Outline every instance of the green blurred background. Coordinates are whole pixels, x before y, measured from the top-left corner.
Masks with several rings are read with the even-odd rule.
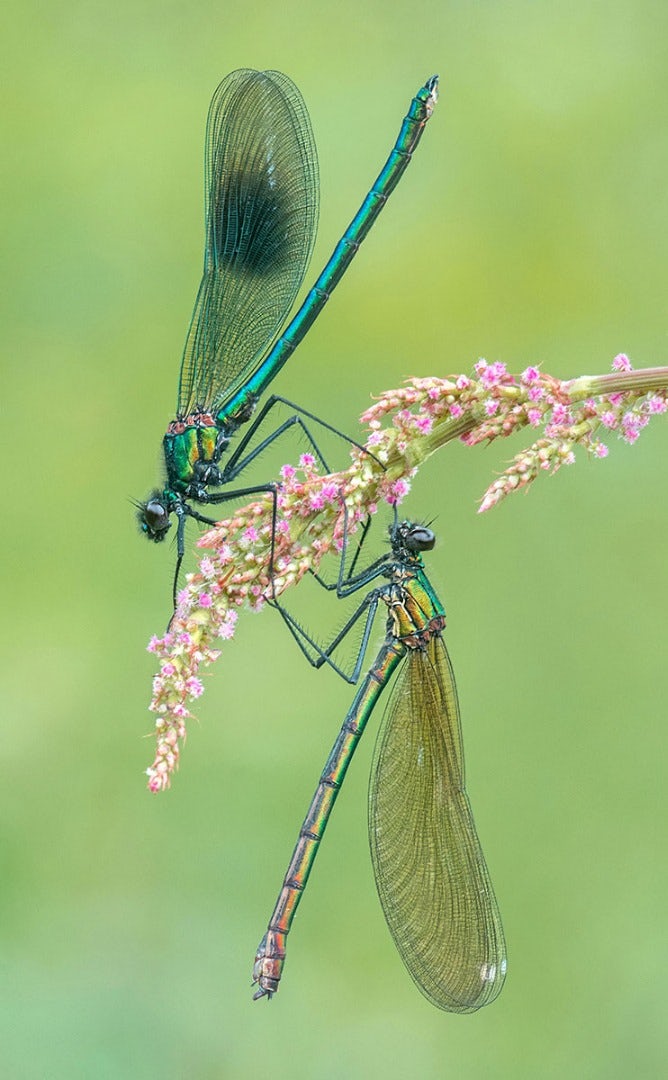
[[[146,2],[38,4],[27,0],[5,22],[2,211],[3,616],[0,917],[0,1073],[13,1078],[309,1078],[658,1077],[668,1068],[665,797],[667,429],[659,418],[634,448],[613,442],[606,462],[580,462],[481,518],[475,500],[526,439],[472,451],[452,446],[427,463],[405,507],[410,515],[435,518],[440,542],[428,564],[449,612],[448,638],[462,699],[470,794],[504,916],[509,948],[509,978],[498,1002],[472,1017],[441,1015],[418,994],[393,949],[376,899],[367,848],[365,798],[373,734],[359,750],[298,918],[282,990],[272,1004],[251,1004],[250,969],[303,813],[352,692],[329,673],[311,673],[272,612],[245,619],[210,676],[173,790],[150,798],[141,773],[151,759],[149,696],[153,662],[144,644],[166,621],[173,554],[139,539],[128,498],[143,496],[158,478],[161,435],[175,405],[178,362],[201,267],[203,131],[208,101],[221,76],[239,66],[279,68],[296,80],[309,106],[320,154],[322,213],[313,270],[318,270],[376,174],[414,91],[435,70],[441,74],[442,98],[414,163],[335,297],[275,388],[352,432],[372,393],[401,384],[403,377],[467,371],[481,354],[519,371],[532,362],[561,377],[608,370],[614,354],[626,350],[637,367],[665,363],[668,211],[668,8],[663,2],[441,3]],[[341,618],[331,606],[310,613],[318,628]]]

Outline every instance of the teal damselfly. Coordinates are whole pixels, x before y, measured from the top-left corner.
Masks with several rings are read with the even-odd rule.
[[[281,433],[298,424],[329,472],[306,421],[310,420],[341,436],[332,426],[286,399],[273,395],[255,416],[256,403],[310,328],[343,275],[409,163],[437,100],[437,76],[430,78],[412,100],[393,149],[371,189],[297,313],[282,330],[310,262],[317,226],[319,185],[316,149],[308,113],[300,92],[287,76],[278,72],[241,69],[226,76],[213,95],[207,119],[205,162],[205,240],[204,269],[183,353],[176,414],[163,439],[166,482],[137,505],[140,528],[150,541],[164,541],[174,513],[177,520],[177,562],[174,580],[174,600],[183,555],[186,518],[214,524],[192,505],[214,505],[235,497],[273,491],[275,504],[277,484],[269,483],[223,492],[210,490],[230,485]],[[296,412],[251,448],[251,441],[273,407],[280,402]],[[252,423],[221,465],[234,434],[252,419]]]
[[[469,1013],[494,1000],[502,988],[506,970],[506,948],[500,915],[466,791],[458,699],[452,668],[444,641],[445,611],[425,573],[421,553],[434,547],[435,535],[428,527],[404,521],[391,528],[391,551],[339,591],[347,595],[382,576],[386,583],[373,587],[329,648],[320,652],[315,667],[330,661],[332,651],[360,619],[365,618],[360,648],[351,681],[358,681],[375,614],[380,604],[388,608],[386,639],[361,683],[331,751],[302,827],[266,934],[257,951],[253,977],[257,999],[277,992],[285,959],[286,941],[333,807],[357,745],[375,705],[399,667],[376,744],[369,786],[369,837],[375,881],[385,918],[400,956],[419,989],[435,1005],[450,1012]]]

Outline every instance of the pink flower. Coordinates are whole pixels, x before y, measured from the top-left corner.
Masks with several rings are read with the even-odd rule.
[[[507,367],[505,363],[499,361],[492,363],[491,368],[493,369],[495,378],[499,380],[507,375]]]
[[[507,372],[506,365],[501,362],[495,362],[488,365],[486,361],[482,360],[474,367],[479,376],[482,385],[484,389],[489,389],[496,385],[506,376]]]
[[[388,495],[386,496],[387,502],[391,505],[397,505],[407,495],[410,490],[410,483],[407,479],[400,478],[392,483]]]
[[[613,371],[626,372],[630,372],[632,369],[632,365],[627,355],[622,353],[613,358],[612,367]]]
[[[190,676],[185,683],[185,689],[189,696],[193,698],[199,698],[204,692],[204,687],[200,680],[194,676]]]
[[[296,473],[296,469],[291,465],[285,463],[280,470],[280,474],[283,480],[286,481],[294,479]]]
[[[565,405],[558,403],[554,405],[552,415],[552,424],[563,425],[569,424],[573,421],[569,410]]]
[[[339,487],[335,481],[331,481],[323,484],[321,492],[325,500],[331,503],[332,502],[336,501],[339,496]]]
[[[238,614],[234,611],[229,611],[225,619],[221,624],[218,632],[220,637],[226,640],[231,639],[234,635]]]
[[[300,456],[299,460],[299,464],[302,469],[308,469],[314,467],[316,464],[316,459],[311,453],[305,453]]]
[[[632,412],[628,412],[623,415],[621,423],[623,430],[622,438],[631,445],[639,438],[640,431],[646,423],[648,418],[643,418]]]
[[[462,416],[464,411],[463,407],[459,403],[455,402],[449,406],[449,413],[452,418],[456,419]]]
[[[433,418],[424,414],[414,417],[414,423],[417,430],[423,434],[429,434],[433,427]]]
[[[527,410],[527,416],[530,424],[535,427],[539,426],[541,422],[543,414],[541,409],[535,408],[531,408]]]
[[[522,382],[527,385],[537,382],[540,377],[540,373],[538,368],[534,366],[528,366],[522,373],[520,377]]]

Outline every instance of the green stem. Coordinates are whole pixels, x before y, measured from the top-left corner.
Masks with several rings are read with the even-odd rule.
[[[563,383],[563,388],[571,401],[579,401],[591,396],[597,396],[630,391],[638,393],[645,393],[653,390],[666,389],[668,385],[668,367],[656,367],[625,372],[617,372],[594,376],[583,376]]]

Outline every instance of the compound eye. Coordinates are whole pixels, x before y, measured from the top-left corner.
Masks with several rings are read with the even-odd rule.
[[[153,536],[164,534],[170,526],[169,516],[164,504],[157,500],[149,500],[146,504],[144,508],[143,518],[146,531]]]
[[[406,539],[407,546],[410,550],[419,551],[425,551],[432,550],[435,544],[435,533],[430,529],[425,526],[419,525],[414,525],[410,530]]]

